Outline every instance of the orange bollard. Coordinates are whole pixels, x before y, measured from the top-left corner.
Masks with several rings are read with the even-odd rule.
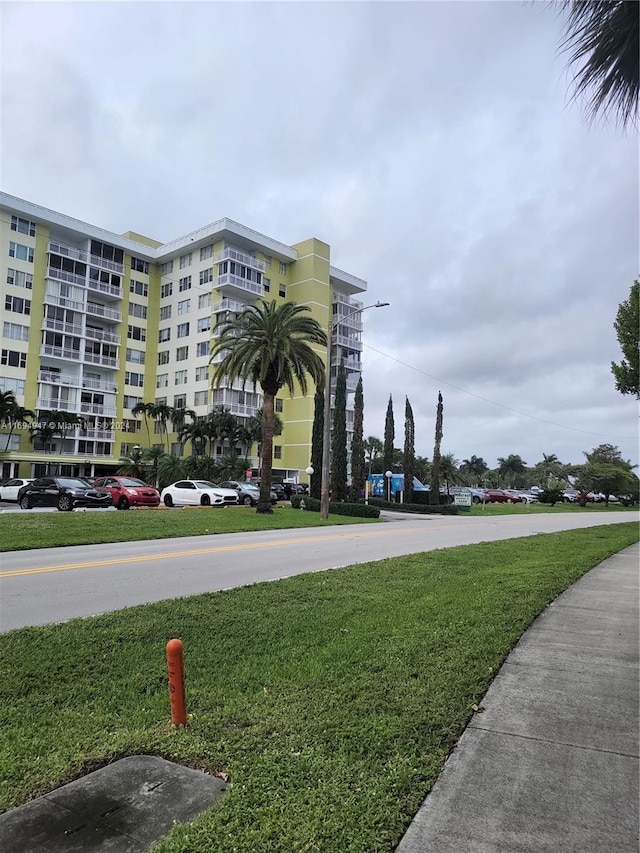
[[[180,639],[172,639],[166,644],[166,649],[169,684],[169,692],[172,724],[178,726],[187,724],[183,655],[183,645]]]

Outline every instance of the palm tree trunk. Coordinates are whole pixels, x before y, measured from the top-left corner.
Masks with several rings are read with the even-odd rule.
[[[263,406],[263,431],[261,452],[260,495],[256,509],[257,513],[273,513],[270,500],[270,491],[272,464],[273,440],[275,421],[274,394],[269,393],[263,388],[264,393]]]

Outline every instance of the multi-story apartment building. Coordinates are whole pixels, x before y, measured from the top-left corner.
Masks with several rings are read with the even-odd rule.
[[[331,265],[329,245],[314,238],[289,246],[226,218],[165,244],[131,232],[119,235],[0,192],[0,329],[1,333],[0,392],[12,391],[19,405],[36,413],[35,422],[45,423],[44,414],[54,411],[78,415],[78,422],[52,434],[20,424],[0,424],[1,476],[39,476],[54,457],[61,473],[88,475],[114,472],[134,447],[165,443],[176,456],[185,452],[172,422],[165,437],[162,423],[147,424],[132,412],[138,403],[163,403],[175,409],[188,408],[203,418],[215,407],[223,406],[239,418],[251,418],[263,404],[260,389],[232,383],[212,392],[211,381],[217,364],[210,362],[210,347],[216,321],[263,298],[306,304],[323,328],[333,327],[333,350],[330,367],[334,381],[340,359],[345,359],[348,390],[354,391],[361,371],[362,327],[357,296],[366,290],[366,282]],[[310,464],[314,396],[291,395],[285,388],[275,403],[285,428],[274,441],[274,473],[295,478]],[[246,449],[219,446],[215,454],[236,451],[244,456]],[[353,422],[352,397],[347,412],[348,431]]]

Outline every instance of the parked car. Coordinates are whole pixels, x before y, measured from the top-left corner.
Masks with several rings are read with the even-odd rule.
[[[233,505],[238,503],[237,492],[219,486],[211,482],[203,480],[180,480],[164,488],[161,493],[161,499],[167,507],[178,506],[218,506]]]
[[[153,487],[146,484],[140,479],[122,476],[109,476],[94,478],[93,485],[99,488],[103,488],[110,492],[113,498],[113,505],[120,510],[127,510],[132,506],[157,507],[160,503],[160,493]]]
[[[530,504],[539,502],[539,495],[542,493],[538,493],[524,492],[520,491],[518,493],[523,503]]]
[[[507,495],[507,502],[518,503],[525,502],[523,498],[520,490],[512,489],[505,489],[501,491],[504,491]]]
[[[472,503],[477,505],[483,502],[485,490],[480,488],[461,486],[454,486],[449,488],[449,494],[454,497],[456,494],[471,493],[472,498]],[[430,487],[426,489],[430,492]],[[447,493],[441,491],[441,493]]]
[[[260,491],[259,487],[252,483],[235,481],[225,481],[219,486],[229,489],[234,490],[236,494],[238,502],[246,506],[253,506],[257,505],[260,495]],[[277,494],[272,490],[270,493],[270,501],[272,505],[276,504],[278,500]]]
[[[33,482],[33,478],[29,479],[17,478],[8,479],[0,483],[0,501],[18,501],[18,492],[21,487],[30,483]]]
[[[81,478],[58,476],[50,476],[35,479],[19,489],[17,499],[22,509],[28,509],[38,506],[53,506],[62,511],[70,511],[77,507],[110,508],[113,504],[112,496],[108,491],[96,488],[86,480]]]
[[[485,489],[484,492],[485,498],[485,502],[492,503],[496,502],[499,503],[510,503],[521,502],[521,498],[517,497],[517,493],[509,493],[505,490],[493,489]]]
[[[271,489],[276,495],[279,501],[287,500],[288,498],[286,487],[280,483],[272,483]]]

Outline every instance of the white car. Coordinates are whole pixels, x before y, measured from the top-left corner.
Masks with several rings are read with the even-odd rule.
[[[161,493],[161,499],[166,507],[179,506],[215,506],[236,505],[238,501],[238,496],[236,492],[230,489],[221,488],[208,481],[202,480],[180,480],[166,487]]]
[[[518,492],[519,495],[523,503],[530,504],[535,502],[539,502],[539,493],[523,492]]]
[[[33,482],[33,478],[31,479],[14,478],[9,480],[0,487],[0,501],[17,501],[17,495],[20,488],[29,483]]]

